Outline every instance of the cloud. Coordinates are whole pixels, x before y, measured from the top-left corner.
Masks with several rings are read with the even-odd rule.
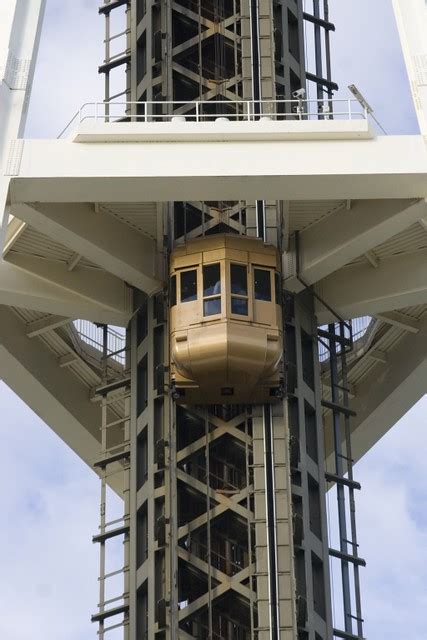
[[[427,396],[413,407],[365,457],[355,466],[355,478],[362,483],[362,492],[357,495],[357,511],[359,555],[367,560],[367,567],[361,570],[362,594],[362,608],[365,620],[365,634],[367,638],[376,639],[399,640],[409,637],[413,640],[425,639],[425,624],[422,613],[427,608],[427,565],[425,561],[427,546],[427,524],[423,512],[427,497],[425,486],[425,452],[427,445],[426,415],[427,409]],[[340,607],[339,573],[337,564],[334,564],[334,577],[337,613]],[[336,497],[332,493],[329,498],[330,510],[334,514]]]
[[[98,15],[97,8],[98,4],[88,0],[74,0],[70,3],[59,0],[48,0],[28,117],[26,133],[26,137],[56,137],[84,102],[103,100],[103,79],[98,73],[98,65],[103,62],[104,18]]]
[[[388,133],[395,134],[409,134],[418,133],[418,127],[392,6],[392,0],[357,0],[329,0],[331,20],[336,24],[336,32],[331,34],[332,52],[332,77],[341,86],[337,97],[349,97],[348,84],[355,84],[364,95],[374,109],[376,116]]]
[[[2,383],[0,383],[0,405],[2,409],[2,420],[0,424],[0,437],[3,443],[0,470],[0,483],[2,487],[2,526],[0,530],[0,565],[2,569],[2,596],[0,600],[0,637],[9,640],[59,640],[84,640],[95,636],[96,628],[90,621],[90,614],[96,611],[98,599],[98,578],[99,570],[98,547],[91,542],[99,524],[99,481],[90,469]],[[108,558],[115,569],[121,565],[117,547]],[[121,502],[112,496],[114,511],[110,517],[114,518]]]

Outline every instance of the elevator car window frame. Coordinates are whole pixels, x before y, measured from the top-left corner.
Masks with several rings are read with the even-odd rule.
[[[197,273],[197,269],[191,269],[189,270],[181,271],[180,276],[180,302],[182,303],[193,302],[197,300],[197,280],[198,282]],[[183,295],[188,288],[185,298]],[[185,280],[188,280],[186,285]]]
[[[239,316],[243,318],[248,318],[249,314],[249,301],[248,278],[248,264],[235,263],[231,262],[230,265],[230,283],[231,305],[231,314]],[[237,286],[239,283],[239,277],[235,278],[234,275],[240,272],[240,276],[244,275],[244,286],[241,288]]]
[[[221,300],[222,290],[222,282],[221,263],[219,262],[204,264],[202,268],[203,294],[203,317],[219,316],[222,311],[222,304]]]
[[[170,306],[172,307],[176,305],[177,303],[177,282],[176,275],[172,275],[170,279],[170,292],[169,290]]]
[[[257,301],[272,302],[272,270],[258,267],[254,267],[253,272],[254,298]]]
[[[282,300],[281,285],[281,276],[279,272],[275,271],[274,275],[275,281],[275,303],[279,305],[280,305]]]

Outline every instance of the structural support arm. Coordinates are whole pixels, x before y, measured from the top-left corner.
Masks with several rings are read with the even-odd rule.
[[[156,246],[153,240],[138,233],[108,214],[96,212],[92,206],[83,203],[79,204],[17,204],[12,207],[12,214],[56,241],[70,248],[77,254],[82,255],[112,274],[147,293],[147,296],[161,287],[161,282],[156,276]]]
[[[84,269],[71,273],[61,264],[26,255],[10,254],[7,261],[0,261],[0,304],[36,310],[44,313],[85,319],[100,323],[107,323],[126,326],[131,313],[130,292],[124,284],[110,275],[94,269]]]
[[[350,262],[424,217],[427,213],[427,204],[423,201],[397,200],[366,200],[356,201],[349,210],[341,209],[300,233],[298,244],[299,274],[306,284],[314,284]],[[304,288],[297,277],[297,263],[296,248],[287,254],[285,287],[289,290],[298,292]]]
[[[420,251],[415,253],[392,257],[379,263],[378,269],[374,269],[368,264],[360,264],[344,267],[318,283],[317,291],[324,300],[344,318],[352,318],[402,309],[409,306],[427,303],[427,251]],[[319,301],[317,305],[317,315],[319,323],[323,324],[334,320],[329,311],[324,308]]]

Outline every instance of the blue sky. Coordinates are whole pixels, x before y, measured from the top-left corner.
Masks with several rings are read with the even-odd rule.
[[[83,640],[96,637],[96,629],[90,624],[90,615],[97,607],[98,549],[92,545],[91,538],[98,526],[99,490],[97,477],[0,381],[2,460],[0,468],[2,499],[4,525],[0,529],[0,563],[2,578],[0,605],[0,637],[9,640]],[[356,467],[356,474],[364,489],[358,498],[360,554],[368,560],[368,567],[362,572],[363,604],[367,637],[373,640],[426,639],[424,613],[427,606],[427,534],[425,466],[427,400],[425,396]],[[347,85],[354,82],[370,101],[381,123],[391,133],[416,133],[417,127],[391,8],[391,0],[330,0],[331,14],[338,28],[333,38],[333,75],[341,86],[340,95],[347,97]],[[98,2],[94,0],[49,0],[27,131],[28,136],[55,137],[81,104],[102,97],[102,83],[97,74],[97,66],[102,57],[103,22],[97,13]]]

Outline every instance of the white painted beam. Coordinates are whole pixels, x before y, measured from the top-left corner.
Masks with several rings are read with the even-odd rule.
[[[382,313],[376,314],[376,318],[382,321],[387,324],[394,326],[410,333],[418,333],[420,329],[420,322],[398,311],[392,311],[394,312]]]
[[[73,353],[69,353],[65,355],[58,358],[58,364],[60,368],[63,368],[68,367],[73,364],[79,361],[79,356],[75,352]]]
[[[34,310],[49,314],[87,319],[96,322],[126,326],[131,314],[129,296],[129,292],[123,283],[115,286],[115,295],[110,291],[108,295],[100,296],[99,289],[108,289],[108,274],[90,274],[85,271],[73,285],[60,278],[60,265],[28,256],[15,257],[16,264],[6,261],[0,261],[0,305],[12,306]],[[64,265],[63,270],[69,276],[76,274],[69,274]],[[104,275],[107,281],[102,282]],[[38,273],[41,278],[33,274]]]
[[[319,295],[337,312],[344,318],[351,318],[388,312],[407,307],[427,303],[427,251],[420,251],[415,253],[397,256],[381,261],[378,268],[373,270],[369,264],[358,264],[345,267],[316,284],[316,289]],[[316,308],[319,323],[323,324],[332,320],[332,315],[317,301]]]
[[[417,115],[421,133],[427,136],[427,15],[427,8],[425,0],[393,0],[393,6],[399,31],[405,61],[410,83],[414,105]]]
[[[378,349],[371,349],[366,352],[366,357],[368,357],[376,361],[384,364],[387,363],[387,353]]]
[[[352,449],[353,457],[358,460],[388,432],[396,423],[427,391],[427,319],[420,323],[420,329],[417,334],[407,333],[388,354],[387,362],[378,367],[373,368],[371,372],[363,378],[356,388],[356,396],[350,401],[350,408],[357,413],[356,418],[352,419]],[[327,455],[331,455],[333,439],[330,418],[326,424],[326,439],[325,443]]]
[[[27,336],[31,338],[42,335],[50,331],[65,325],[72,321],[71,319],[66,317],[55,315],[50,315],[46,317],[39,320],[36,320],[27,324]]]
[[[365,257],[371,265],[372,267],[377,268],[378,268],[379,264],[379,260],[375,254],[374,251],[370,250],[364,253]]]
[[[277,200],[338,199],[427,198],[427,150],[422,136],[385,136],[370,140],[349,141],[261,142],[248,137],[247,141],[239,142],[133,143],[79,144],[64,140],[25,140],[20,156],[9,169],[11,176],[11,199],[13,204],[33,202],[145,202],[183,200],[228,200],[273,199]]]
[[[100,454],[100,428],[101,414],[98,406],[90,401],[88,389],[68,368],[59,368],[57,357],[40,341],[27,338],[25,326],[10,309],[0,305],[0,378],[82,459],[91,467]],[[120,491],[122,487],[116,483],[121,478],[119,474],[110,479],[114,489]]]
[[[427,205],[424,201],[388,200],[364,200],[353,202],[350,210],[341,209],[300,233],[298,237],[299,268],[301,278],[308,284],[313,284],[365,253],[370,252],[373,248],[427,215]],[[299,292],[304,288],[296,276],[296,248],[292,250],[293,257],[293,269],[285,279],[285,286],[288,290]],[[290,264],[289,253],[285,264]]]
[[[46,0],[3,0],[0,7],[0,254],[4,243],[9,215],[8,207],[6,207],[9,184],[9,178],[3,175],[6,165],[11,141],[22,136],[24,130],[41,30]]]
[[[5,258],[8,253],[11,249],[13,245],[19,238],[22,234],[27,226],[26,223],[13,217],[7,226],[7,230],[4,244],[3,249],[3,258]]]
[[[297,120],[292,119],[255,121],[240,120],[230,121],[192,121],[180,122],[163,120],[159,122],[116,122],[113,127],[100,115],[96,117],[96,106],[88,105],[80,114],[82,120],[71,134],[71,141],[81,143],[103,143],[156,142],[166,143],[189,142],[221,142],[225,139],[235,141],[246,140],[249,134],[253,139],[260,141],[291,141],[372,139],[375,135],[369,121],[362,117],[352,119],[318,120],[311,119]],[[103,111],[104,105],[99,103],[99,112]],[[359,116],[363,116],[363,110],[358,108]],[[339,109],[339,103],[335,106]]]
[[[49,237],[73,250],[78,255],[82,255],[107,271],[150,295],[161,288],[162,282],[156,275],[156,250],[155,241],[138,233],[108,214],[96,213],[93,207],[86,204],[17,204],[11,207],[13,215],[22,220]]]
[[[67,268],[69,271],[73,271],[78,264],[82,258],[82,256],[78,253],[74,253],[71,257],[67,262]]]

